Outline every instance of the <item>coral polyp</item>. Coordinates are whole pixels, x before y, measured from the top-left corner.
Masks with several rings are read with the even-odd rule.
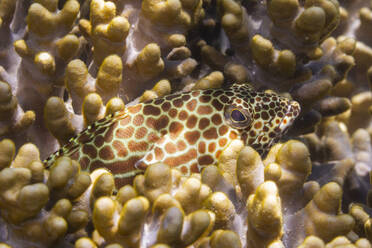
[[[372,22],[372,2],[368,0],[140,0],[0,0],[0,247],[78,247],[147,247],[151,248],[190,247],[200,248],[243,247],[300,247],[372,247],[371,207],[372,131],[372,36],[370,30]]]

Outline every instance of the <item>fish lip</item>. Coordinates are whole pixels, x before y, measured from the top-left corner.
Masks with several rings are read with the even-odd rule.
[[[289,101],[288,107],[284,117],[282,119],[279,125],[280,132],[280,136],[284,134],[288,131],[289,127],[292,126],[292,125],[299,115],[301,111],[301,109],[300,104],[296,101],[293,100]]]

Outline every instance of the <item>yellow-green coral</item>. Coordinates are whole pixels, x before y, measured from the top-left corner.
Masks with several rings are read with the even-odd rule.
[[[308,176],[311,172],[311,166],[310,155],[307,148],[302,142],[294,141],[289,141],[284,144],[279,144],[275,147],[271,149],[265,161],[264,162],[266,166],[275,163],[279,165],[281,171],[279,180],[277,182],[280,192],[281,196],[284,198],[297,190],[302,187]]]
[[[17,1],[1,0],[0,6],[0,128],[0,144],[0,235],[1,247],[67,247],[75,243],[75,247],[200,247],[355,247],[364,248],[371,247],[372,236],[370,174],[372,166],[371,125],[372,40],[370,32],[372,1],[298,0],[239,1],[231,0],[159,0],[127,1],[95,0],[89,1],[67,0],[47,0]],[[187,177],[177,170],[160,163],[149,166],[144,174],[136,177],[133,184],[115,189],[115,176],[109,171],[101,169],[89,173],[82,170],[76,161],[63,156],[47,169],[41,160],[69,140],[78,132],[101,118],[107,118],[133,104],[165,96],[176,91],[217,88],[233,83],[248,83],[258,90],[274,91],[300,102],[302,110],[300,117],[286,136],[265,155],[261,156],[252,148],[236,140],[220,153],[217,163]]]
[[[244,12],[240,4],[232,0],[219,0],[217,3],[221,16],[221,22],[222,26],[229,36],[233,42],[239,42],[243,41],[247,39],[249,35],[247,25],[244,19]]]
[[[91,182],[90,175],[86,172],[80,172],[80,167],[78,163],[66,157],[61,157],[52,165],[49,171],[49,175],[48,179],[47,184],[54,197],[63,198],[67,198],[73,200],[80,196],[87,189]]]
[[[99,66],[106,57],[112,54],[116,54],[120,56],[124,53],[126,48],[125,41],[129,31],[130,25],[126,18],[117,14],[116,6],[113,2],[102,0],[94,0],[90,2],[90,20],[81,19],[79,23],[79,27],[86,39],[92,42],[94,49],[93,53],[95,62]]]
[[[44,109],[44,117],[47,127],[52,134],[57,138],[60,143],[67,143],[70,138],[75,134],[75,129],[71,123],[71,115],[66,109],[63,103],[63,100],[57,97],[50,97],[47,102]]]
[[[16,1],[10,0],[5,0],[7,1],[2,1],[0,5],[0,28],[3,25],[9,24],[12,19],[16,6]]]
[[[124,242],[124,244],[133,245],[137,243],[140,237],[140,230],[149,207],[149,203],[147,199],[143,197],[134,198],[126,202],[123,206],[119,206],[112,200],[108,197],[101,197],[96,201],[93,212],[93,222],[97,232],[107,241],[112,241],[116,240],[120,242]],[[117,222],[112,220],[116,214],[120,214],[119,220]]]
[[[159,81],[155,84],[155,86],[150,90],[146,90],[142,95],[139,100],[141,101],[139,102],[145,102],[149,100],[156,99],[154,98],[162,97],[170,93],[171,91],[171,85],[169,81],[169,80],[164,79]]]
[[[345,235],[350,232],[353,227],[355,223],[354,219],[349,215],[340,213],[340,206],[342,194],[342,191],[340,187],[337,183],[332,182],[323,186],[315,195],[312,201],[308,203],[304,210],[305,218],[305,230],[307,235],[315,235],[321,238],[326,242],[331,240],[338,235]]]
[[[216,88],[220,88],[223,82],[224,78],[223,74],[222,73],[218,71],[214,71],[205,77],[202,78],[196,82],[193,88],[194,89],[203,89]]]
[[[49,3],[48,2],[38,3],[33,3],[30,7],[28,11],[27,20],[28,27],[31,32],[41,37],[51,35],[59,31],[60,28],[65,29],[70,28],[78,14],[80,6],[78,1],[74,0],[67,0],[61,11],[57,13],[52,13],[57,10],[57,6],[58,2],[54,1]]]
[[[290,77],[294,75],[296,66],[296,58],[292,51],[288,50],[283,50],[281,51],[275,50],[272,44],[269,40],[265,39],[259,35],[255,35],[252,39],[250,44],[254,60],[262,67],[267,70],[272,70],[273,74],[277,74],[284,77]]]
[[[137,57],[135,63],[136,68],[140,75],[144,77],[152,78],[158,75],[163,71],[164,67],[164,63],[161,57],[161,51],[159,46],[155,43],[151,43],[151,44],[146,45],[141,51]]]
[[[179,25],[189,27],[197,23],[204,15],[204,11],[202,7],[202,1],[198,0],[189,1],[171,0],[164,0],[160,1],[150,0],[144,0],[142,3],[141,10],[144,15],[150,20],[156,23],[167,26],[172,25]]]
[[[275,183],[271,181],[267,181],[262,184],[256,189],[255,193],[250,195],[247,202],[248,218],[248,231],[247,235],[250,243],[256,247],[266,247],[271,243],[275,241],[280,239],[283,234],[283,219],[278,189]]]
[[[152,166],[147,170],[144,175],[140,175],[135,178],[134,185],[137,191],[146,196],[150,201],[154,201],[158,196],[164,193],[168,193],[171,189],[172,184],[172,175],[171,171],[169,167],[161,163]]]
[[[103,93],[115,93],[118,91],[120,84],[122,80],[122,62],[120,57],[116,55],[112,55],[105,58],[100,67],[97,76],[96,84],[98,85],[99,89],[103,91]]]

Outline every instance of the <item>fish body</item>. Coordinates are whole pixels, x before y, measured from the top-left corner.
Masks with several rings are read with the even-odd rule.
[[[279,139],[300,113],[300,107],[298,103],[275,94],[260,92],[245,84],[234,84],[227,88],[200,90],[170,95],[133,106],[128,107],[122,111],[98,121],[79,134],[63,147],[46,160],[46,164],[50,166],[59,156],[67,156],[78,161],[83,169],[91,171],[101,167],[109,169],[114,175],[117,187],[131,182],[136,174],[141,173],[148,165],[158,162],[162,162],[170,166],[179,168],[183,174],[188,175],[194,172],[200,172],[203,167],[216,163],[223,150],[227,148],[233,140],[240,139],[247,145],[251,146],[261,154],[265,153],[275,141]]]

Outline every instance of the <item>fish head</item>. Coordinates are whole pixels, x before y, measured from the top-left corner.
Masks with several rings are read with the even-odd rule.
[[[262,154],[266,153],[271,146],[275,143],[283,136],[299,115],[301,110],[299,103],[274,93],[271,93],[256,91],[251,87],[243,84],[244,85],[233,85],[230,90],[235,94],[230,97],[229,103],[225,105],[224,112],[224,117],[227,124],[232,128],[236,129],[240,135],[240,137],[246,145],[253,147],[256,151]]]

